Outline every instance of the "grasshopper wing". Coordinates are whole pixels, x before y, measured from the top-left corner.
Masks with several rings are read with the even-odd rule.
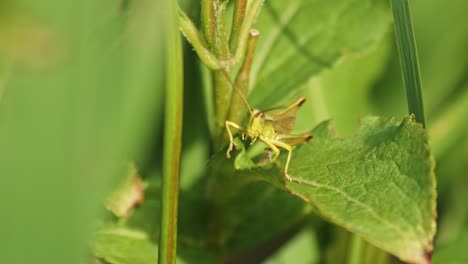
[[[305,101],[305,97],[301,96],[294,102],[290,105],[284,108],[279,108],[265,112],[265,118],[267,121],[271,121],[274,128],[277,133],[282,134],[287,134],[291,133],[295,125],[296,118],[296,114],[299,108]]]
[[[275,139],[279,141],[283,142],[292,146],[303,144],[307,143],[313,137],[312,133],[304,133],[306,134],[294,135],[288,135],[278,134]]]
[[[285,115],[277,116],[273,115],[269,116],[267,113],[266,118],[266,120],[268,120],[272,122],[273,127],[277,133],[282,134],[287,134],[291,133],[295,125],[296,117],[295,115]]]

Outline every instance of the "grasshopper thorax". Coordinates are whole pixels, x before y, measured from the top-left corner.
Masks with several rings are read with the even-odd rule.
[[[264,112],[257,109],[253,109],[251,115],[246,131],[247,136],[250,138],[254,139],[259,138],[263,140],[262,138],[269,138],[273,139],[276,135],[276,132],[273,127],[271,121],[268,121],[267,118],[266,114]]]

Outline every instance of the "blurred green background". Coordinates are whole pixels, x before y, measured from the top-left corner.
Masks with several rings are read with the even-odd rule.
[[[135,3],[123,0],[82,1],[60,0],[26,1],[2,0],[0,4],[0,178],[0,258],[2,263],[80,263],[88,258],[87,244],[105,196],[125,174],[127,161],[136,160],[142,175],[159,177],[164,81],[164,22],[167,17],[163,1],[142,0]],[[445,1],[411,1],[420,62],[428,130],[437,164],[439,225],[435,245],[435,263],[444,263],[465,257],[468,238],[468,105],[468,27],[466,21],[467,0]],[[389,28],[387,36],[375,50],[356,59],[345,61],[320,75],[324,90],[334,102],[328,102],[328,116],[334,120],[340,134],[349,135],[357,128],[359,118],[368,114],[403,117],[407,110],[393,29]],[[185,111],[181,189],[188,189],[204,174],[210,148],[209,126],[202,80],[203,70],[191,48],[185,44],[186,99]],[[180,1],[191,17],[197,18],[198,1]],[[352,101],[346,90],[350,86],[360,93]],[[285,255],[278,255],[275,263],[281,263]],[[182,197],[181,203],[190,203],[190,197]],[[299,126],[308,121],[299,116]],[[315,244],[302,235],[297,238]]]

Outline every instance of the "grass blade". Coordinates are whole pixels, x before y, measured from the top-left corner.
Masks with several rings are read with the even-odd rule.
[[[402,71],[407,98],[409,113],[415,115],[417,121],[425,126],[425,120],[421,87],[421,82],[419,65],[412,22],[411,17],[410,8],[408,0],[391,0],[392,8],[395,21],[395,30],[397,43],[399,52]]]
[[[163,154],[163,167],[161,201],[162,208],[161,215],[161,229],[158,262],[166,264],[176,263],[177,231],[178,198],[179,190],[179,184],[180,158],[182,134],[183,92],[183,64],[181,40],[176,17],[177,7],[177,1],[170,1],[167,5],[169,17],[165,35],[167,40],[166,45],[166,64],[167,79],[166,87],[164,145]]]

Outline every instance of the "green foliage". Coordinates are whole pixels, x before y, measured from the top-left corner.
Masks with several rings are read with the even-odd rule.
[[[365,119],[359,134],[346,141],[336,139],[328,130],[328,125],[324,123],[314,130],[316,137],[312,143],[297,149],[291,169],[294,181],[283,185],[281,172],[274,166],[258,167],[250,160],[248,152],[238,140],[236,145],[241,151],[232,166],[224,159],[224,152],[216,155],[209,164],[208,195],[211,220],[215,223],[214,227],[205,228],[210,242],[223,250],[223,259],[238,260],[252,248],[264,244],[297,225],[310,210],[297,199],[291,198],[290,193],[308,201],[318,208],[320,213],[334,222],[362,236],[369,241],[405,260],[425,262],[425,255],[432,251],[432,241],[435,231],[435,183],[432,160],[428,148],[427,137],[424,131],[407,118],[402,124],[391,120]],[[373,24],[372,28],[361,28],[354,33],[360,33],[362,38],[340,34],[330,36],[322,34],[323,42],[313,42],[311,47],[300,46],[291,27],[300,32],[307,24],[301,23],[302,2],[298,1],[287,8],[296,8],[293,12],[298,12],[293,22],[288,21],[277,30],[268,49],[260,44],[265,59],[272,58],[261,71],[284,63],[282,74],[273,74],[264,78],[272,83],[268,85],[255,85],[251,99],[266,104],[280,101],[299,91],[304,91],[304,84],[313,76],[333,84],[342,71],[346,81],[346,70],[333,70],[328,77],[317,76],[324,70],[331,67],[339,61],[367,51],[372,53],[366,61],[382,63],[387,58],[376,55],[389,53],[385,45],[381,44],[390,20],[388,6],[382,2],[345,4],[340,2],[323,4],[322,8],[342,15],[330,16],[333,22],[318,26],[318,32],[334,32],[346,29],[351,22],[359,23],[363,15],[370,15],[368,19],[381,19],[381,23]],[[310,62],[310,51],[317,47],[328,48],[328,52],[318,53],[328,62],[318,66],[307,62],[304,76],[283,74],[291,67],[280,56],[286,56],[285,50],[292,52],[292,57],[306,54],[306,60]],[[268,32],[273,29],[271,19],[278,24],[278,19],[274,3],[266,3],[269,17],[261,13],[257,27],[267,32],[263,39],[268,39]],[[365,94],[374,77],[380,71],[376,69],[371,75],[365,63],[358,63],[348,59],[350,67],[360,66],[367,70],[360,81],[351,81]],[[284,85],[273,87],[283,82],[279,78],[292,77],[293,85],[283,89]],[[333,92],[329,92],[328,105],[340,105],[333,102]],[[276,95],[270,100],[264,96],[255,98],[255,93],[265,95]],[[406,210],[403,200],[409,202],[414,210]],[[320,13],[333,14],[311,5]],[[188,230],[184,220],[180,230]],[[282,38],[287,38],[284,42],[291,45],[282,46]],[[255,73],[254,79],[261,77],[261,73]],[[300,172],[300,177],[293,176],[295,171]],[[334,43],[335,37],[337,46],[323,44]],[[310,167],[300,167],[300,162]],[[323,167],[327,173],[319,173]],[[261,89],[272,89],[273,93]],[[336,113],[344,112],[341,107]],[[260,67],[255,60],[254,67]],[[408,215],[409,212],[421,214]],[[201,199],[195,195],[192,199]],[[311,15],[308,11],[303,16]],[[393,185],[388,185],[390,179]]]
[[[230,176],[224,169],[221,175],[228,180],[233,181],[232,177],[245,177],[243,184],[260,180],[267,181],[313,205],[327,219],[361,236],[368,241],[406,261],[417,263],[424,263],[426,254],[432,251],[432,242],[435,232],[435,185],[434,164],[429,149],[427,135],[422,127],[410,117],[400,123],[391,119],[367,118],[362,121],[360,130],[353,137],[344,140],[337,138],[328,122],[323,123],[313,130],[315,140],[295,150],[289,173],[292,182],[281,183],[282,177],[276,168],[265,169],[261,167],[249,168],[241,168]],[[279,218],[288,205],[282,204],[274,210]],[[249,199],[257,199],[259,194],[258,189],[256,193],[249,193]],[[230,186],[232,192],[237,193],[236,187],[232,182],[223,185]],[[230,206],[227,211],[235,210],[238,217],[244,213]],[[225,164],[215,163],[215,170],[219,171]],[[223,194],[228,191],[220,189]]]
[[[468,129],[466,125],[468,113],[467,53],[468,29],[465,24],[468,1],[410,1],[411,13],[403,12],[403,19],[413,18],[414,31],[393,27],[391,0],[340,0],[318,1],[296,0],[206,0],[200,1],[180,0],[180,14],[164,7],[177,2],[119,0],[89,1],[26,0],[0,2],[0,143],[1,207],[5,214],[0,223],[2,263],[67,263],[144,264],[158,262],[159,246],[174,250],[177,242],[177,263],[356,263],[389,264],[398,259],[411,263],[428,263],[433,252],[433,263],[466,263],[468,210],[464,203],[467,199]],[[252,27],[260,32],[251,67],[248,99],[254,108],[265,109],[290,103],[300,95],[308,99],[297,114],[296,133],[313,131],[314,139],[293,149],[289,173],[293,182],[284,181],[285,150],[273,164],[260,141],[252,145],[236,136],[233,158],[225,158],[226,144],[222,134],[226,112],[243,107],[229,105],[233,90],[221,70],[225,70],[234,81],[248,46],[248,33]],[[162,208],[176,209],[160,199],[163,192],[174,201],[174,192],[164,191],[161,184],[162,170],[173,172],[172,184],[178,175],[177,147],[182,147],[178,217],[165,223],[177,223],[177,241],[163,222]],[[422,116],[422,101],[419,96],[406,98],[403,78],[423,93],[427,130],[408,116],[407,100],[417,108],[416,117]],[[176,56],[174,41],[179,31],[165,21],[178,15],[183,34],[189,41],[183,52],[183,66]],[[127,163],[134,160],[143,184],[136,184],[127,174]],[[415,65],[419,54],[420,83],[416,68],[400,67],[400,55]],[[184,79],[184,101],[182,106],[182,90],[166,89],[163,80],[178,86]],[[413,32],[417,46],[404,49],[403,39],[411,41]],[[144,186],[144,203],[137,203]],[[246,2],[246,14],[238,13]],[[172,155],[162,154],[163,145]]]
[[[347,229],[360,235],[365,239],[406,261],[423,264],[426,252],[432,252],[432,240],[435,233],[435,185],[434,164],[430,154],[427,136],[424,130],[410,118],[405,119],[401,124],[392,120],[384,120],[376,118],[362,120],[362,127],[353,138],[340,140],[330,133],[329,124],[324,124],[315,129],[316,139],[295,152],[297,157],[291,167],[293,182],[286,184],[287,189],[316,206],[320,212],[332,221],[343,226]]]
[[[157,261],[157,245],[151,242],[147,234],[141,231],[133,230],[120,227],[109,227],[100,229],[93,240],[93,251],[95,256],[111,263],[122,264],[138,264],[153,263]]]
[[[251,84],[254,88],[250,97],[252,104],[258,107],[268,108],[280,102],[289,96],[294,97],[303,92],[300,88],[311,78],[332,67],[345,57],[350,56],[357,57],[375,47],[389,29],[391,18],[391,14],[387,1],[341,1],[341,0],[314,2],[298,0],[294,1],[287,1],[275,0],[266,2],[255,26],[260,32],[261,36],[258,42],[258,52],[255,58],[252,71],[253,80]]]

